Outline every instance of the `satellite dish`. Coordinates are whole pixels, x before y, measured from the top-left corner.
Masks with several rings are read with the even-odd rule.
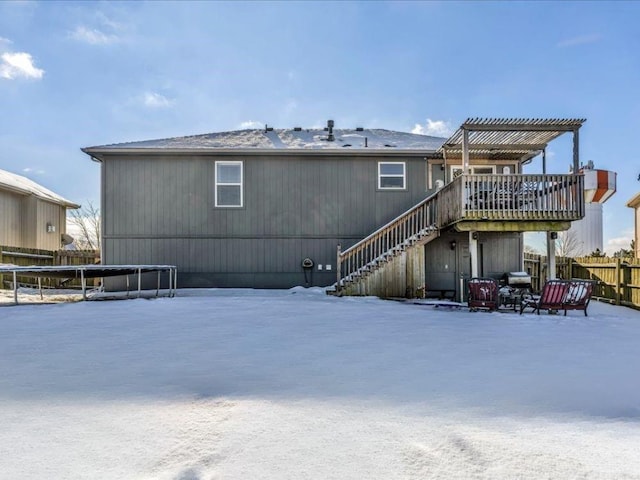
[[[65,233],[61,234],[61,241],[63,245],[69,245],[69,244],[73,243],[74,239],[72,236]]]

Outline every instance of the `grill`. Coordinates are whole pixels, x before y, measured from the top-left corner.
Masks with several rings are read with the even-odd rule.
[[[532,282],[531,277],[527,272],[508,272],[503,275],[502,280],[503,285],[509,287],[513,289],[525,289],[530,290]]]
[[[503,306],[512,308],[516,311],[516,307],[521,303],[523,297],[531,293],[531,287],[532,283],[531,276],[526,272],[506,272],[502,277],[500,291],[499,289],[500,302]]]

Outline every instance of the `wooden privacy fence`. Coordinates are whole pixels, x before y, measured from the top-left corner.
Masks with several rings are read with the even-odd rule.
[[[100,252],[91,250],[64,250],[52,251],[36,249],[16,247],[0,246],[0,264],[8,264],[22,266],[40,266],[79,265],[95,264],[100,263]],[[43,287],[54,288],[82,287],[79,279],[69,280],[57,278],[46,278]],[[19,284],[38,286],[38,281],[36,277],[21,276],[17,278]],[[8,288],[14,280],[5,275],[0,274],[0,288]]]
[[[575,258],[556,257],[556,277],[566,279],[576,278],[581,279],[586,279],[594,281],[593,297],[609,300],[614,304],[640,308],[640,258],[582,257]],[[524,265],[526,270],[532,277],[532,289],[539,292],[547,276],[546,256],[525,253]]]

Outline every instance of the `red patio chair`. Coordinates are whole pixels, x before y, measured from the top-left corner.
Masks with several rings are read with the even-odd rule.
[[[593,291],[593,282],[589,280],[574,279],[567,282],[568,284],[567,292],[563,302],[564,315],[566,316],[567,310],[583,310],[586,317],[587,315],[587,310]]]
[[[470,311],[476,311],[479,309],[497,310],[499,303],[499,292],[497,280],[490,278],[473,277],[468,282],[468,304]]]
[[[569,286],[569,281],[554,279],[552,280],[548,280],[544,285],[540,296],[523,299],[520,306],[520,313],[521,315],[526,308],[531,308],[539,315],[541,309],[554,310],[558,310],[562,309]]]

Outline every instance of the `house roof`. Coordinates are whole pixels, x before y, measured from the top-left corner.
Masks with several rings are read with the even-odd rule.
[[[333,140],[329,139],[329,129],[270,129],[264,128],[213,133],[198,135],[115,144],[83,148],[82,151],[99,159],[106,153],[160,152],[191,151],[225,151],[229,152],[252,151],[313,151],[336,152],[342,150],[367,152],[374,151],[390,151],[435,152],[445,140],[444,138],[380,129],[332,129]]]
[[[17,175],[4,170],[0,170],[0,189],[7,190],[22,195],[33,195],[38,198],[70,208],[80,208],[80,205],[74,203],[53,192],[31,180],[23,176]]]
[[[631,208],[635,208],[640,207],[640,193],[638,193],[631,199],[630,199],[626,205],[627,206]]]
[[[468,118],[453,135],[442,144],[438,151],[451,158],[461,157],[464,131],[468,131],[469,156],[474,157],[511,159],[526,161],[536,156],[544,150],[548,143],[564,133],[578,130],[587,119],[516,119],[494,118]]]

